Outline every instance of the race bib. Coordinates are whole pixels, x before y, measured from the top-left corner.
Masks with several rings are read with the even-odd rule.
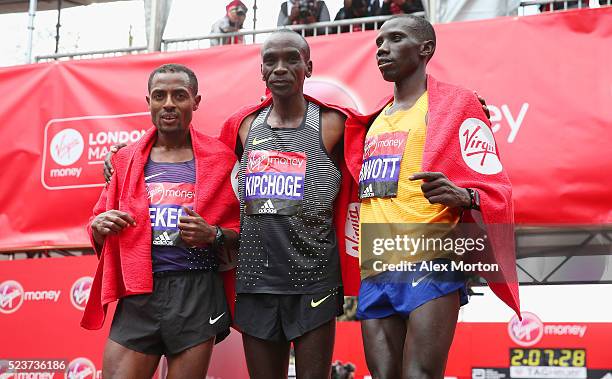
[[[180,235],[178,227],[179,219],[183,214],[183,206],[193,210],[195,192],[193,183],[161,183],[146,183],[146,185],[149,201],[149,209],[152,231],[152,244],[156,246],[178,246],[185,247]]]
[[[366,138],[363,157],[363,163],[359,178],[359,193],[361,199],[377,197],[382,198],[397,196],[399,174],[408,132],[388,132]]]
[[[306,166],[306,153],[270,151],[266,150],[253,150],[249,152],[245,175],[244,201],[246,207],[244,212],[248,215],[266,214],[281,215],[295,215],[301,210],[304,193],[304,185]]]

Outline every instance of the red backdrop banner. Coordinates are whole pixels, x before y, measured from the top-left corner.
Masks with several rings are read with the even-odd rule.
[[[0,378],[76,379],[101,379],[103,351],[110,327],[116,303],[109,307],[109,318],[102,329],[94,331],[82,329],[80,323],[84,307],[87,301],[97,263],[96,256],[45,259],[33,259],[14,261],[0,261],[0,331],[1,335],[0,352]],[[240,335],[235,330],[228,339],[215,347],[209,371],[209,378],[248,378]],[[15,363],[31,360],[56,363],[61,369],[46,372],[34,369],[10,370],[9,361]]]
[[[612,44],[612,7],[564,12],[527,17],[437,25],[438,47],[428,70],[440,79],[473,89],[486,98],[491,107],[493,127],[504,164],[513,182],[516,222],[524,224],[608,223],[612,221],[612,199],[609,195],[612,156],[609,143],[612,138],[612,91],[612,49],[603,48]],[[118,142],[134,142],[150,125],[145,99],[149,71],[162,63],[179,62],[193,68],[199,78],[203,104],[195,114],[194,125],[209,134],[216,136],[224,119],[241,106],[256,102],[265,91],[260,72],[259,46],[227,46],[195,51],[141,55],[117,58],[40,64],[0,69],[0,91],[5,94],[1,115],[0,139],[5,144],[0,153],[2,180],[0,190],[0,250],[18,250],[39,247],[88,247],[85,226],[102,185],[101,161],[110,146]],[[314,75],[306,83],[306,92],[324,100],[353,106],[366,113],[392,90],[392,85],[382,80],[375,63],[375,36],[373,32],[311,38]]]
[[[537,287],[523,287],[524,307],[534,312],[523,312],[522,323],[488,291],[482,296],[472,299],[461,318],[466,322],[458,322],[446,372],[447,377],[461,379],[503,377],[478,375],[483,370],[497,370],[507,374],[509,370],[549,370],[545,366],[564,366],[560,370],[570,371],[567,376],[513,376],[524,377],[583,379],[600,379],[612,374],[612,352],[609,348],[612,332],[610,307],[593,300],[584,301],[576,298],[586,291],[594,298],[601,298],[610,292],[609,285],[594,285],[582,290],[565,286],[547,286],[546,291],[550,300],[546,300]],[[101,377],[102,355],[112,318],[109,318],[101,330],[93,331],[82,329],[79,324],[87,300],[97,260],[94,256],[8,261],[0,261],[0,378],[96,379]],[[208,374],[208,378],[231,379],[248,377],[240,335],[234,331],[229,338],[215,347]],[[368,375],[363,348],[359,322],[338,322],[333,359],[356,365],[356,379]],[[37,373],[32,370],[20,370],[21,376],[13,375],[8,369],[9,362],[23,360],[57,361],[65,364],[65,368],[49,373]],[[560,362],[561,357],[543,356],[550,349],[586,349],[581,359],[575,352],[568,361]],[[518,356],[512,349],[540,349],[538,353]],[[109,311],[110,317],[114,314],[114,303]],[[570,309],[567,304],[572,304],[580,309]]]

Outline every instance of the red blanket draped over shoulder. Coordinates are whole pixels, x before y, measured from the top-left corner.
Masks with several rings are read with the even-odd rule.
[[[112,209],[116,209],[130,214],[136,222],[136,226],[129,226],[118,234],[107,236],[104,245],[100,250],[96,249],[91,230],[91,218],[88,230],[92,245],[96,250],[99,260],[90,295],[81,323],[85,329],[100,329],[104,322],[108,304],[126,296],[152,292],[153,285],[151,247],[151,231],[148,200],[144,179],[144,168],[157,134],[156,128],[150,128],[138,142],[122,149],[113,156],[112,161],[115,172],[110,183],[103,191],[93,211],[94,216]],[[220,142],[197,131],[190,125],[191,138],[196,167],[195,200],[194,209],[208,223],[239,232],[239,203],[231,185],[231,172],[236,162],[235,154]],[[235,269],[223,273],[226,295],[232,311],[234,302],[234,283]]]
[[[428,102],[427,127],[422,163],[422,172],[441,172],[458,187],[476,189],[480,195],[481,212],[465,212],[461,222],[485,223],[491,250],[486,255],[466,254],[465,259],[466,263],[496,263],[499,267],[499,272],[487,271],[478,272],[487,280],[490,289],[520,316],[520,306],[516,268],[512,192],[510,181],[501,164],[499,153],[490,128],[490,124],[475,94],[467,89],[438,81],[429,74],[427,80]],[[383,108],[393,100],[392,96],[382,103],[372,114],[352,118],[347,122],[360,124],[363,128],[353,127],[351,129],[363,133]],[[349,142],[360,146],[350,146],[347,150],[352,152],[363,151],[364,138],[354,138]]]

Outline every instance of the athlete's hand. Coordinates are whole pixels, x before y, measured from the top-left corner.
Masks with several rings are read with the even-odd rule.
[[[114,169],[112,165],[111,160],[112,156],[122,148],[128,145],[124,143],[120,144],[111,146],[111,147],[105,158],[104,162],[103,175],[106,182],[107,183],[109,183],[114,172]]]
[[[183,206],[183,212],[189,215],[187,216],[180,216],[178,225],[181,237],[187,246],[194,247],[201,247],[214,243],[216,232],[216,228],[210,225],[199,215],[194,211]]]
[[[419,172],[412,175],[409,179],[412,180],[423,180],[424,182],[421,186],[424,195],[431,204],[441,204],[450,208],[463,207],[469,207],[471,202],[468,190],[457,186],[452,182],[441,172]]]
[[[485,113],[485,114],[490,121],[490,112],[486,103],[485,99],[479,95],[477,94],[479,93],[474,92],[482,106],[482,108]]]
[[[96,216],[93,220],[91,225],[94,239],[98,244],[102,245],[107,235],[119,233],[128,226],[135,226],[136,224],[135,220],[128,213],[117,210],[110,210]]]

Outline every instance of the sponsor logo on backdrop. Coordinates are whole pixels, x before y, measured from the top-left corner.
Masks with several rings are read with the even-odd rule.
[[[50,120],[46,125],[44,131],[43,162],[41,172],[41,181],[44,187],[50,190],[101,186],[105,183],[100,173],[102,164],[111,146],[121,143],[131,144],[139,140],[151,124],[149,112],[131,114],[104,116],[89,116]]]
[[[544,329],[542,321],[534,314],[529,312],[520,312],[523,320],[519,320],[517,314],[512,318],[508,324],[508,332],[511,339],[517,344],[521,346],[531,346],[537,344],[542,338]]]
[[[47,301],[58,302],[61,292],[60,290],[49,290],[29,291],[25,291],[22,285],[18,282],[14,280],[9,280],[0,283],[0,313],[8,314],[16,312],[22,305],[24,301]]]
[[[357,203],[350,203],[348,207],[347,215],[345,225],[345,246],[346,244],[345,252],[350,256],[355,257],[359,257],[359,225],[360,207],[360,203],[356,202]]]
[[[70,295],[71,302],[73,306],[79,310],[83,311],[89,298],[91,288],[93,281],[93,277],[86,276],[78,279],[72,286]]]
[[[84,141],[82,135],[74,129],[68,128],[61,131],[55,135],[51,141],[50,148],[50,153],[54,162],[62,166],[69,166],[79,160],[83,152],[84,146]]]
[[[65,379],[95,379],[101,377],[101,371],[99,374],[91,360],[83,357],[80,357],[73,360],[69,363],[64,375]]]
[[[473,170],[479,173],[487,175],[497,174],[502,171],[502,166],[498,156],[497,149],[492,131],[489,128],[483,121],[476,118],[468,118],[462,124],[459,130],[459,137],[462,156],[465,163]]]
[[[303,92],[329,104],[337,104],[354,108],[364,113],[365,109],[359,96],[352,90],[350,86],[333,78],[318,76],[314,76],[305,80]],[[520,109],[513,105],[507,104],[496,105],[492,104],[487,104],[490,114],[491,129],[494,134],[503,134],[508,144],[513,143],[517,137],[527,115],[530,105],[529,103],[525,102],[520,105]]]
[[[540,320],[538,316],[530,312],[520,312],[523,319],[521,322],[515,314],[508,324],[508,333],[513,342],[521,346],[529,347],[538,343],[544,335],[561,336],[573,336],[583,338],[587,330],[587,326],[580,324],[545,324]]]
[[[9,314],[17,311],[21,306],[24,300],[24,292],[23,288],[19,282],[13,280],[9,280],[0,284],[0,312],[5,314]]]
[[[499,107],[489,104],[487,106],[490,112],[490,119],[492,132],[496,134],[502,129],[502,126],[507,126],[508,131],[506,140],[509,144],[514,142],[523,123],[529,107],[529,103],[523,103],[517,114],[513,114],[508,104],[503,104]]]

